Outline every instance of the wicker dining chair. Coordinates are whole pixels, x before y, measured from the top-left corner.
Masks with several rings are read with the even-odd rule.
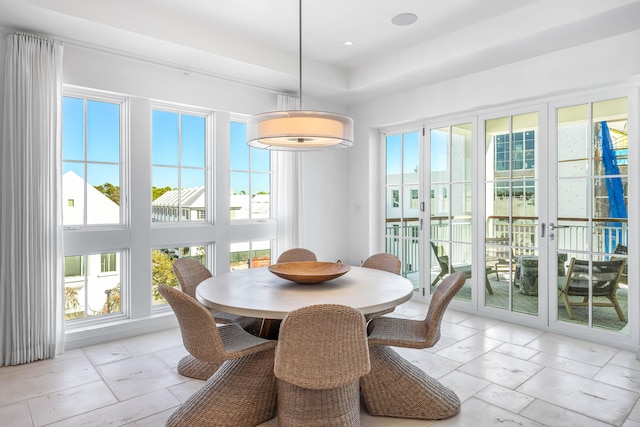
[[[178,280],[182,291],[196,300],[196,287],[204,280],[212,277],[210,270],[197,260],[192,258],[179,258],[173,262],[172,269]],[[222,311],[210,309],[210,311],[218,323],[226,324],[229,323],[237,323],[245,330],[255,335],[259,334],[262,322],[262,319],[252,317],[236,315]]]
[[[401,260],[394,255],[389,253],[380,253],[369,256],[362,264],[361,267],[375,269],[385,271],[399,275],[401,272]],[[365,319],[368,321],[376,317],[393,312],[395,308],[391,308],[387,309],[365,315]]]
[[[363,262],[361,266],[365,268],[371,268],[390,272],[396,274],[401,274],[401,261],[395,255],[388,253],[379,253],[370,256]]]
[[[215,320],[205,307],[185,293],[161,283],[157,289],[168,302],[177,316],[184,345],[190,355],[181,360],[182,365],[194,369],[199,367],[204,377],[210,375],[202,388],[188,399],[172,414],[167,422],[167,427],[224,426],[252,427],[275,417],[276,409],[276,381],[273,371],[274,350],[277,342],[263,339],[250,334],[234,323],[217,326]],[[177,371],[182,374],[180,363]]]
[[[455,393],[395,352],[390,346],[420,349],[434,346],[440,338],[440,327],[444,313],[452,298],[465,283],[466,277],[463,272],[449,274],[438,286],[431,299],[428,311],[424,320],[416,320],[387,317],[378,317],[370,321],[368,341],[370,349],[371,372],[361,378],[361,389],[367,410],[371,415],[424,419],[441,419],[448,418],[458,413],[460,408],[460,401]]]
[[[332,426],[360,426],[360,411],[359,378],[368,372],[370,368],[364,317],[359,310],[342,305],[328,304],[321,304],[301,308],[290,312],[282,322],[275,359],[274,371],[277,378],[278,412],[278,425],[295,427]]]
[[[317,258],[314,252],[304,248],[294,248],[285,251],[281,253],[277,260],[277,263],[296,262],[316,262]]]

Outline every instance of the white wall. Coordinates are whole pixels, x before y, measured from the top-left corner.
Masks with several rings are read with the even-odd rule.
[[[349,255],[344,261],[353,263],[382,248],[381,227],[381,193],[371,189],[370,185],[381,177],[380,138],[377,129],[409,123],[422,124],[442,117],[483,110],[503,105],[574,94],[579,91],[627,83],[640,84],[640,30],[628,33],[458,78],[365,102],[351,107],[350,114],[354,117],[357,143],[350,149],[348,163],[349,204],[348,209]],[[356,204],[361,206],[360,212],[356,213]]]

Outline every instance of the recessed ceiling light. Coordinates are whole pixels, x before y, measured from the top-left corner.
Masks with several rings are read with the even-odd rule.
[[[400,26],[405,26],[413,24],[418,19],[417,15],[416,15],[412,13],[401,13],[392,18],[391,22],[395,25]]]
[[[350,46],[356,44],[352,41],[348,40],[343,43],[343,44],[347,46]]]

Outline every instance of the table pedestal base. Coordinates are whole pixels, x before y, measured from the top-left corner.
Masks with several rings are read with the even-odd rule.
[[[444,419],[454,416],[459,412],[461,403],[456,394],[433,378],[427,375],[420,369],[407,361],[391,348],[387,346],[372,346],[370,350],[371,372],[360,379],[361,390],[367,410],[371,415],[420,419]]]
[[[181,406],[172,414],[166,424],[167,427],[194,427],[199,426],[222,427],[253,427],[275,417],[277,408],[276,391],[276,378],[273,372],[274,366],[274,350],[269,350],[244,357],[224,362],[220,368],[206,381],[201,389],[195,393]]]

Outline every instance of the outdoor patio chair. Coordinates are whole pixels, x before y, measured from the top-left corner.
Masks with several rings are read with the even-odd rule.
[[[622,259],[627,260],[626,256],[628,255],[628,249],[626,245],[617,244],[614,250],[613,255],[624,255],[624,257],[617,256],[612,256],[609,260],[618,260]],[[628,263],[625,264],[623,271],[621,275],[620,282],[621,283],[627,284],[628,280]]]
[[[181,290],[191,297],[196,301],[196,287],[204,280],[212,277],[210,270],[197,260],[192,258],[179,258],[173,262],[172,269],[178,280]],[[224,324],[231,323],[238,323],[242,328],[255,335],[259,334],[262,322],[262,319],[244,316],[240,316],[222,311],[210,309],[211,313],[218,323]]]
[[[448,418],[458,413],[460,408],[460,400],[454,392],[399,355],[390,346],[420,349],[432,347],[440,340],[440,327],[443,316],[452,298],[462,287],[467,279],[462,271],[448,275],[437,288],[431,299],[428,311],[424,320],[414,320],[401,318],[379,317],[372,320],[368,326],[369,333],[368,340],[370,351],[371,371],[361,379],[361,389],[366,408],[371,415],[423,419],[441,419]]]
[[[277,260],[277,263],[296,262],[316,262],[317,260],[316,254],[307,249],[303,248],[294,248],[285,251],[281,253]]]
[[[472,265],[458,265],[456,266],[450,265],[449,258],[442,246],[437,247],[433,242],[430,242],[434,254],[438,262],[440,270],[436,278],[432,281],[431,286],[435,286],[440,279],[450,273],[459,272],[463,272],[468,280],[472,277]],[[489,295],[493,295],[493,290],[490,284],[488,277],[489,274],[494,272],[493,268],[487,266],[485,277],[485,287]]]
[[[301,308],[290,312],[282,322],[278,344],[276,351],[274,372],[277,378],[278,410],[278,425],[287,427],[340,426],[360,426],[360,405],[359,378],[368,372],[370,367],[364,316],[356,309],[342,305],[328,304],[320,304]]]
[[[401,261],[395,255],[388,253],[380,253],[369,256],[362,264],[361,267],[375,269],[385,271],[399,275],[401,272]],[[389,309],[365,315],[367,321],[375,317],[390,313],[394,311],[394,307]]]
[[[570,319],[574,319],[574,313],[572,307],[589,305],[589,283],[591,278],[592,283],[591,287],[592,307],[613,307],[621,321],[625,322],[625,317],[616,296],[620,278],[623,272],[627,259],[621,259],[606,261],[591,261],[591,270],[589,260],[578,260],[573,257],[570,261],[566,276],[559,278],[559,294],[563,301]],[[607,298],[608,302],[595,301],[596,298]],[[568,297],[582,297],[577,301],[573,300]]]
[[[167,422],[168,427],[205,425],[210,426],[240,426],[252,427],[273,418],[276,411],[276,381],[273,371],[274,350],[276,346],[276,341],[262,339],[250,334],[234,323],[217,326],[215,320],[206,308],[185,293],[161,283],[158,288],[160,293],[168,302],[177,316],[184,345],[190,354],[187,367],[199,366],[204,374],[207,369],[211,371],[203,387],[189,398],[172,414]],[[182,374],[180,364],[177,371]]]
[[[494,265],[492,269],[496,276],[496,280],[500,279],[499,273],[502,272],[512,274],[515,270],[516,259],[512,250],[509,246],[509,239],[506,237],[486,237],[485,240],[486,245],[485,250],[486,263]]]

